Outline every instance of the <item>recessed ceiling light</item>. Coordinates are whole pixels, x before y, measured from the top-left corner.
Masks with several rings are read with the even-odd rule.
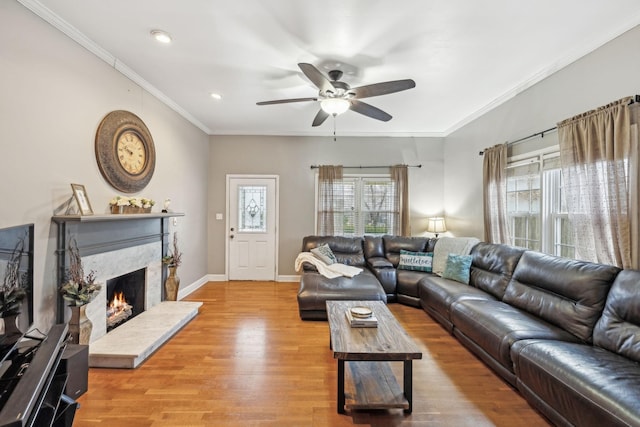
[[[222,96],[220,94],[216,93],[210,93],[210,96],[215,99],[217,100],[221,100],[222,98]]]
[[[166,32],[161,30],[152,30],[150,33],[155,40],[162,43],[170,43],[172,40],[171,36]]]

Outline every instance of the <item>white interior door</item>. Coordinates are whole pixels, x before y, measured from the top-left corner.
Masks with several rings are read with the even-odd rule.
[[[276,249],[277,231],[278,199],[277,194],[278,180],[275,176],[257,177],[227,176],[228,185],[227,189],[228,199],[228,258],[228,280],[263,280],[270,281],[275,280],[277,255]]]

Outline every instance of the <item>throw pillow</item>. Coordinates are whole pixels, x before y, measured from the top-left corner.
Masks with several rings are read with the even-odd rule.
[[[312,254],[318,258],[326,264],[329,265],[333,264],[337,262],[337,260],[335,256],[330,248],[328,244],[323,244],[319,246],[310,250]]]
[[[404,250],[400,250],[400,260],[397,268],[399,269],[428,272],[431,272],[432,270],[433,253],[429,252],[413,252]]]
[[[479,239],[470,237],[440,237],[437,242],[434,249],[433,272],[434,273],[442,277],[446,265],[448,254],[465,255],[469,255],[472,247],[479,243]]]
[[[449,254],[444,272],[442,276],[444,278],[454,280],[465,284],[469,284],[470,278],[470,269],[472,261],[472,255],[461,255]]]

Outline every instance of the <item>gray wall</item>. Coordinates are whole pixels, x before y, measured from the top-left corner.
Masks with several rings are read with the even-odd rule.
[[[140,116],[153,134],[157,155],[156,169],[150,184],[138,194],[161,201],[168,197],[173,200],[172,208],[186,214],[172,230],[178,230],[184,262],[179,271],[183,287],[206,276],[206,246],[207,172],[209,151],[208,136],[118,72],[16,2],[3,0],[0,4],[0,138],[0,171],[2,182],[0,189],[0,228],[26,223],[35,223],[34,309],[35,325],[45,330],[53,323],[57,284],[54,280],[56,226],[51,223],[51,215],[72,195],[70,183],[84,184],[95,213],[106,213],[108,202],[117,192],[102,177],[96,163],[94,151],[95,131],[102,118],[111,110],[126,109]]]
[[[422,168],[409,168],[412,235],[424,235],[426,217],[441,214],[443,210],[443,141],[438,138],[339,138],[336,142],[330,137],[219,136],[211,136],[209,191],[209,224],[208,271],[213,274],[225,274],[225,221],[215,220],[215,213],[226,213],[226,174],[271,174],[280,176],[279,275],[294,275],[294,259],[300,250],[302,238],[306,235],[314,234],[314,180],[316,170],[311,170],[310,165],[327,164],[341,164],[347,166],[367,166],[390,165],[402,163],[411,165],[422,164]],[[377,170],[363,169],[350,169],[344,173],[373,173]]]
[[[448,136],[445,145],[445,170],[444,189],[447,224],[461,235],[483,238],[482,191],[482,157],[477,153],[484,148],[523,137],[555,126],[557,122],[583,112],[599,107],[619,98],[640,93],[640,56],[637,51],[640,44],[640,26],[631,30],[516,96],[512,99]]]

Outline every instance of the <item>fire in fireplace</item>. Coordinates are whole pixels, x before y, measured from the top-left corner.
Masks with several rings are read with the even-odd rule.
[[[144,311],[146,273],[146,269],[145,268],[108,280],[107,281],[107,301],[106,320],[107,332],[108,332],[127,321],[133,318]]]

